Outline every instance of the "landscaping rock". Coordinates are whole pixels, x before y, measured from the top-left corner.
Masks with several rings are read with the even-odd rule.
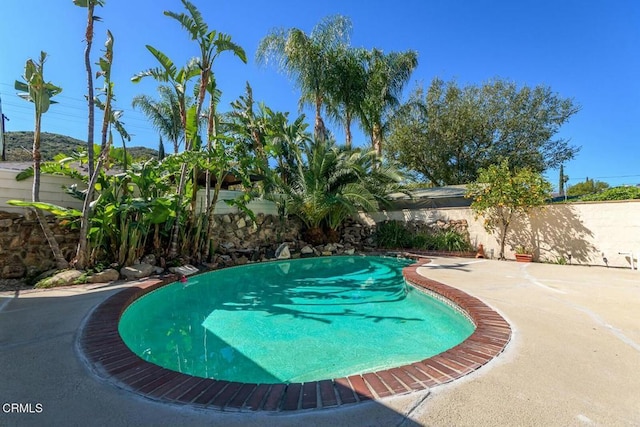
[[[12,258],[10,262],[2,268],[2,277],[8,279],[18,279],[24,277],[26,272],[26,267],[18,256]]]
[[[355,253],[355,249],[353,248],[349,248],[344,251],[344,254],[349,255],[353,255]]]
[[[314,251],[312,247],[307,245],[303,247],[302,247],[300,251],[301,254],[304,255],[314,254]]]
[[[119,279],[120,274],[117,270],[113,269],[105,269],[105,270],[94,274],[88,277],[88,283],[105,283],[114,281]]]
[[[197,268],[191,265],[187,264],[182,266],[174,267],[169,268],[169,271],[176,274],[180,275],[189,276],[198,273],[199,271]]]
[[[275,257],[278,259],[290,259],[291,255],[290,250],[288,244],[284,243],[278,247],[278,248],[275,253]]]
[[[154,266],[158,264],[157,263],[156,258],[154,254],[149,254],[143,257],[141,262],[147,264]]]
[[[140,264],[135,264],[131,266],[123,267],[120,271],[120,273],[124,278],[126,280],[138,279],[150,276],[154,272],[155,266],[148,264],[142,263]]]
[[[65,270],[54,275],[39,282],[34,286],[37,288],[49,288],[63,286],[67,286],[75,284],[76,280],[80,278],[84,273],[78,270]]]
[[[337,245],[333,243],[327,243],[329,244],[325,245],[324,250],[325,251],[331,252],[335,252],[337,249]]]

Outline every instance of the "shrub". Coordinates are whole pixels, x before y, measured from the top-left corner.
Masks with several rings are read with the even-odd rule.
[[[375,237],[378,247],[387,248],[408,248],[424,250],[449,251],[465,251],[473,249],[464,236],[454,230],[440,231],[433,233],[421,233],[414,235],[405,227],[404,223],[397,221],[389,221],[380,225],[376,233]]]
[[[406,248],[411,246],[413,237],[411,233],[407,230],[402,222],[398,221],[388,221],[379,225],[375,235],[376,244],[380,247],[387,248]]]
[[[640,199],[640,188],[631,186],[622,186],[608,189],[597,194],[588,195],[581,198],[582,201],[598,201],[621,200]]]

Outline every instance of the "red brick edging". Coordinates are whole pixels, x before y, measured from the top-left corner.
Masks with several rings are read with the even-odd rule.
[[[80,348],[99,376],[152,399],[221,410],[282,411],[332,407],[425,389],[446,383],[471,373],[490,361],[504,350],[511,337],[511,328],[504,318],[478,299],[454,288],[424,277],[417,273],[417,268],[427,259],[421,259],[418,263],[404,268],[403,273],[407,281],[415,286],[440,295],[459,307],[476,324],[476,329],[468,339],[453,348],[430,358],[407,365],[371,373],[304,383],[278,384],[259,384],[241,383],[195,377],[166,369],[141,359],[128,348],[118,333],[118,323],[121,315],[132,302],[149,292],[174,281],[175,277],[148,280],[119,292],[101,303],[90,316],[79,337]]]

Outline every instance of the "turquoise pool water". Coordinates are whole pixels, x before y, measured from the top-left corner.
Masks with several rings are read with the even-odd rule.
[[[167,285],[139,299],[125,310],[119,324],[119,332],[131,350],[147,361],[177,371],[196,376],[248,383],[306,382],[380,370],[421,360],[439,353],[460,343],[474,331],[473,324],[451,307],[405,284],[400,270],[414,261],[393,258],[356,256],[314,258],[248,265],[220,270],[189,278],[187,282]]]

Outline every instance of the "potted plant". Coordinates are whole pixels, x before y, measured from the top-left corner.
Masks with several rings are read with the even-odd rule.
[[[532,262],[533,258],[533,256],[530,250],[523,246],[517,246],[515,249],[516,254],[515,254],[517,263],[518,262]]]

